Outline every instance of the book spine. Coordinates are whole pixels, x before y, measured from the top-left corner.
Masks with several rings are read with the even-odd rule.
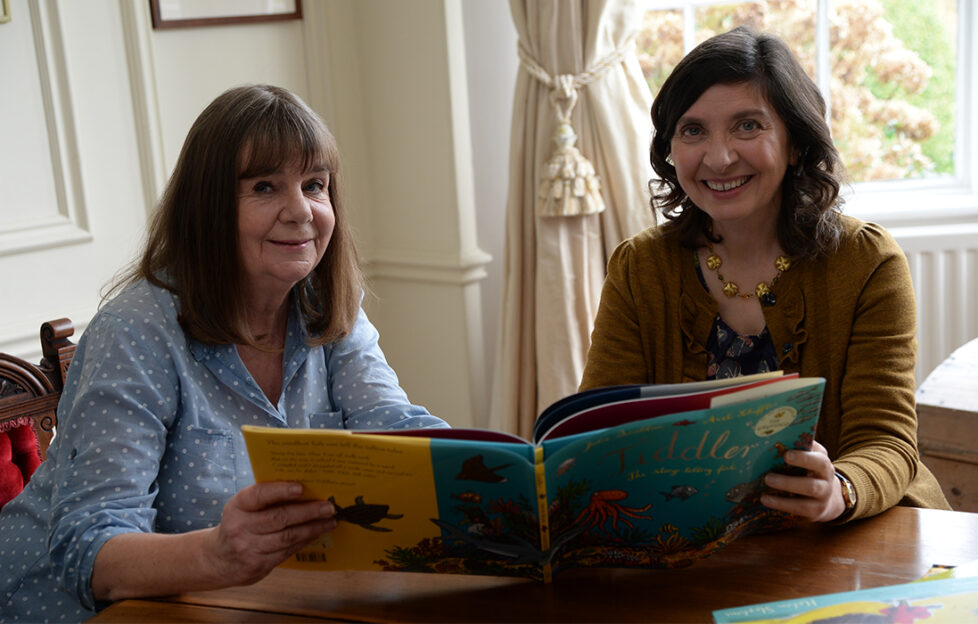
[[[538,446],[535,450],[535,475],[540,535],[540,553],[547,553],[550,549],[549,524],[544,457],[544,449]],[[544,563],[542,571],[544,583],[552,582],[552,565],[548,557]]]

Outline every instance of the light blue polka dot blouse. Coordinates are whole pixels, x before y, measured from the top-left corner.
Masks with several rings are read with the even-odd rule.
[[[98,607],[89,588],[94,558],[105,540],[124,532],[185,532],[218,524],[225,501],[253,481],[240,425],[366,429],[442,427],[447,425],[421,407],[410,404],[378,345],[378,333],[361,311],[349,336],[324,347],[309,348],[297,308],[292,310],[284,355],[283,390],[276,406],[268,400],[243,365],[234,345],[212,346],[186,338],[177,321],[178,302],[170,292],[142,282],[129,287],[99,311],[79,341],[59,407],[57,434],[45,460],[21,495],[6,505],[0,518],[0,622],[79,621],[94,614]]]

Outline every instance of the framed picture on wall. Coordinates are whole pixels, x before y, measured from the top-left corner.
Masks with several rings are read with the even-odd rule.
[[[301,0],[149,0],[153,27],[159,29],[265,22],[301,19]]]
[[[0,23],[9,22],[11,19],[9,3],[9,0],[0,0]]]

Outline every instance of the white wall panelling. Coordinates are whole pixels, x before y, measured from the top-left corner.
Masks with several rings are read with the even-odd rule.
[[[145,210],[149,215],[155,207],[162,192],[168,175],[163,148],[163,140],[151,37],[152,33],[148,2],[134,2],[130,0],[119,0],[120,13],[122,20],[128,72],[138,150]]]
[[[6,127],[4,146],[1,155],[4,200],[0,207],[0,256],[83,242],[91,240],[84,201],[73,112],[57,4],[40,1],[16,7],[17,21],[4,25],[2,45],[3,59],[21,59],[4,71],[8,88],[15,87],[20,98],[6,98],[0,109]],[[31,176],[21,175],[26,169],[38,172]],[[37,186],[39,176],[43,178],[43,184]]]
[[[65,316],[73,320],[78,338],[97,308],[101,289],[131,257],[146,216],[140,205],[138,157],[133,148],[132,117],[124,71],[125,57],[117,6],[106,2],[68,2],[56,0],[11,0],[11,21],[0,26],[0,81],[0,118],[4,122],[0,153],[0,259],[3,303],[0,307],[0,350],[36,361],[40,356],[38,332],[41,322]]]

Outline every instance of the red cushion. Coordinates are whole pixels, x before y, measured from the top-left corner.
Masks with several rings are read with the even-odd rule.
[[[29,418],[25,418],[0,423],[0,510],[10,500],[19,494],[41,462],[37,438]]]

